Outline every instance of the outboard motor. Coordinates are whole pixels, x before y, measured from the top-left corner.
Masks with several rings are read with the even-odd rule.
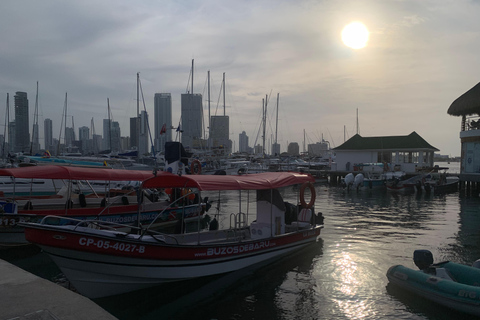
[[[479,259],[475,261],[472,266],[475,268],[480,268],[480,259]]]
[[[421,270],[428,270],[428,269],[433,263],[433,254],[428,250],[415,250],[414,253],[413,259],[416,266]]]

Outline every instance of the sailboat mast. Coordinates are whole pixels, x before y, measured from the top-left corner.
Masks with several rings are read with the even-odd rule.
[[[275,139],[275,146],[277,149],[277,144],[278,128],[278,116],[279,100],[279,93],[277,93],[277,100],[276,117],[276,122]]]
[[[208,70],[208,122],[209,130],[210,132],[211,125],[210,120],[211,122],[210,105],[210,70]],[[209,132],[209,136],[210,138],[210,134]]]
[[[194,79],[194,59],[192,59],[192,70],[191,85],[191,93],[193,97],[193,91],[194,93],[193,89]]]
[[[37,80],[36,95],[35,106],[33,122],[32,133],[32,138],[30,148],[30,155],[34,154],[33,153],[33,146],[35,139],[35,131],[36,126],[38,129],[38,82]]]
[[[7,139],[7,133],[9,137],[9,133],[10,135],[9,128],[9,95],[7,92],[6,105],[6,115],[5,119],[4,136],[4,140],[2,146],[2,156],[5,160],[5,147]]]
[[[265,155],[265,148],[266,130],[266,123],[267,105],[267,100],[268,96],[267,95],[265,99],[263,99],[263,136],[263,144],[262,148],[263,158]]]
[[[112,152],[112,137],[111,130],[111,113],[110,109],[109,98],[107,98],[108,114],[109,133],[109,144],[110,152]]]
[[[224,116],[226,116],[226,114],[225,107],[226,109],[225,100],[225,71],[223,74],[223,102]]]

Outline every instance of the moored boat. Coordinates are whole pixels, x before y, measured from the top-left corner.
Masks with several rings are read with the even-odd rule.
[[[101,222],[90,222],[70,220],[70,224],[58,225],[54,219],[47,217],[39,223],[24,223],[27,240],[41,247],[57,264],[73,286],[82,294],[91,298],[96,298],[118,294],[169,282],[225,273],[260,264],[265,264],[306,246],[316,241],[323,226],[323,216],[313,214],[314,197],[313,177],[303,174],[282,172],[241,175],[181,175],[168,174],[146,180],[142,185],[146,188],[190,188],[197,191],[200,198],[200,191],[219,191],[236,190],[247,193],[247,203],[239,202],[239,211],[231,216],[231,224],[229,228],[215,228],[215,219],[211,221],[208,230],[200,230],[196,232],[176,234],[158,233],[147,228],[138,228],[133,232],[122,232],[105,229],[106,224]],[[293,204],[288,205],[283,201],[278,188],[302,184],[300,197],[301,211],[292,211]],[[256,212],[254,221],[249,222],[248,215],[250,205],[254,206]],[[248,198],[250,191],[256,192],[256,200],[252,203]],[[311,197],[309,202],[305,202],[305,190],[309,190]]]
[[[480,317],[480,268],[477,267],[464,265],[447,261],[433,264],[433,257],[430,251],[426,250],[416,250],[414,253],[414,262],[420,270],[416,270],[400,265],[396,265],[389,268],[387,275],[390,284],[397,286],[417,295],[452,309]]]
[[[68,189],[65,193],[46,196],[18,196],[14,194],[0,199],[0,245],[26,244],[23,227],[19,226],[19,222],[37,222],[47,215],[64,216],[82,220],[96,220],[122,223],[126,225],[148,224],[155,219],[158,225],[175,225],[179,219],[186,221],[201,214],[204,210],[193,203],[179,209],[178,205],[171,205],[171,199],[165,194],[161,195],[158,189],[143,189],[138,191],[134,188],[126,188],[116,189],[110,188],[112,182],[124,182],[139,183],[155,175],[151,172],[116,169],[108,169],[77,167],[47,166],[0,169],[0,176],[9,176],[13,179],[24,179],[35,180],[42,179],[60,181],[64,181]],[[90,181],[90,186],[96,182],[103,186],[104,192],[100,193],[93,188],[89,194],[83,193],[83,189],[78,188],[78,184],[73,185],[73,181]],[[163,174],[159,171],[157,177]]]

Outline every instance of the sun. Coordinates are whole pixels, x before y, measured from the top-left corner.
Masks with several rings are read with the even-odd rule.
[[[344,27],[342,31],[342,40],[346,46],[350,47],[354,49],[360,49],[365,47],[368,41],[369,37],[369,31],[363,23],[355,21],[351,23]]]

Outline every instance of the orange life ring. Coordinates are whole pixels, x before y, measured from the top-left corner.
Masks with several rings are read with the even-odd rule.
[[[312,207],[314,204],[316,197],[315,189],[312,183],[310,182],[306,182],[302,184],[300,190],[300,202],[302,207],[307,209]],[[305,195],[305,189],[308,187],[310,190],[311,194],[311,198],[309,203],[307,204],[305,200],[304,193]]]
[[[190,169],[191,170],[191,174],[201,174],[201,164],[199,160],[196,159],[192,161]],[[195,168],[196,167],[199,169],[195,170]]]

